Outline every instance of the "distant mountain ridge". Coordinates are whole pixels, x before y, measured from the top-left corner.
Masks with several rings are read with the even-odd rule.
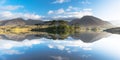
[[[83,27],[102,27],[106,28],[114,26],[112,24],[106,21],[103,21],[103,20],[93,16],[83,16],[83,17],[79,19],[78,18],[71,20],[73,21],[67,22],[69,25],[77,25]],[[50,21],[34,20],[31,19],[25,20],[21,18],[15,18],[17,19],[5,20],[0,21],[0,26],[13,25],[21,26],[28,25],[38,25],[36,24],[41,25],[41,24],[44,25],[42,24],[46,25],[53,24],[53,20],[52,22]],[[58,22],[55,23],[58,24]],[[56,21],[57,21],[57,20],[56,19]],[[47,22],[47,23],[46,24],[46,22]]]
[[[30,20],[25,20],[21,18],[15,18],[17,19],[5,20],[0,21],[0,26],[13,25],[11,26],[15,25],[19,26],[30,25],[34,25],[38,23],[42,23],[44,22],[40,20],[36,20],[28,19]]]
[[[92,16],[83,16],[83,17],[79,19],[75,19],[70,22],[69,24],[72,25],[77,25],[85,27],[112,27],[112,24],[106,21],[104,21],[96,17]]]

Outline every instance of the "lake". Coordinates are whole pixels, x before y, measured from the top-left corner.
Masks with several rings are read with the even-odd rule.
[[[87,31],[89,32],[77,32],[73,34],[64,34],[66,35],[52,34],[43,33],[37,34],[13,34],[15,33],[7,34],[1,34],[0,37],[0,60],[120,60],[120,40],[120,36],[119,34],[115,34],[104,32],[91,32]]]

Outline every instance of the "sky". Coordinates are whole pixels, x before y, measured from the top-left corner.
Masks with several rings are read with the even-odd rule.
[[[17,18],[22,17],[20,18],[29,19],[37,19],[44,20],[61,19],[66,19],[77,18],[81,18],[82,16],[89,15],[95,16],[102,19],[106,21],[118,22],[120,19],[120,0],[0,0],[0,20],[10,19]]]

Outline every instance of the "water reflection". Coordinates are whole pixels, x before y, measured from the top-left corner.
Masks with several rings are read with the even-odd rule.
[[[67,60],[71,60],[75,59],[76,60],[82,59],[86,56],[85,55],[87,56],[88,55],[89,57],[90,53],[87,53],[84,51],[89,50],[87,51],[91,50],[90,45],[92,44],[88,44],[81,42],[83,41],[78,40],[80,41],[75,40],[77,41],[67,41],[63,40],[65,41],[55,40],[53,41],[43,38],[39,40],[30,40],[32,41],[27,40],[19,42],[13,41],[0,41],[5,43],[6,44],[1,44],[1,47],[4,47],[2,48],[1,49],[2,52],[1,53],[2,56],[5,56],[6,60],[31,60],[35,59],[38,60],[60,60],[58,59]],[[42,40],[44,39],[45,41]]]
[[[87,31],[89,32],[76,32],[73,34],[62,35],[62,36],[58,34],[50,34],[43,32],[36,32],[29,34],[31,33],[21,34],[1,34],[0,41],[0,60],[111,60],[119,60],[120,53],[116,53],[116,51],[120,52],[120,48],[114,46],[119,46],[119,42],[118,39],[120,36],[118,35],[111,35],[110,33],[102,32],[93,32]],[[117,54],[118,56],[115,55]]]
[[[80,39],[81,40],[84,42],[89,43],[91,43],[101,39],[105,37],[107,37],[111,34],[110,33],[104,32],[97,32],[89,31],[85,31],[87,32],[83,32],[72,34],[74,35],[70,36],[76,40]]]
[[[11,34],[13,33],[9,34],[0,34],[0,39],[7,40],[24,41],[22,40],[29,39],[27,40],[37,39],[44,38],[56,40],[64,40],[68,38],[69,37],[70,37],[75,40],[82,40],[83,42],[90,43],[101,39],[105,37],[107,37],[111,34],[106,32],[100,32],[90,31],[86,31],[84,32],[77,32],[70,34],[52,34],[45,32],[33,32],[21,34]]]

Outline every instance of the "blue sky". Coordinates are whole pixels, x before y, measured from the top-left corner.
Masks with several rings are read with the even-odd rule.
[[[36,19],[47,20],[64,18],[68,19],[66,18],[80,18],[85,15],[92,15],[100,18],[107,21],[113,21],[118,20],[116,21],[120,20],[120,4],[120,0],[0,0],[0,18],[1,20],[8,19],[16,18],[21,17],[25,19]]]

